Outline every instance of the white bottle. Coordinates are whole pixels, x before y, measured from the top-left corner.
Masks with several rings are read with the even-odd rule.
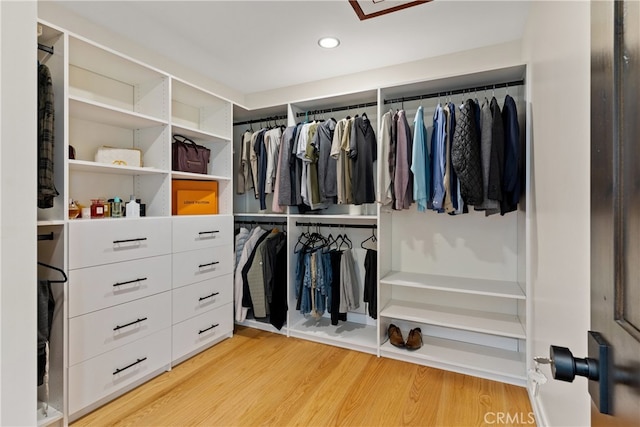
[[[134,194],[130,196],[130,200],[126,205],[126,217],[129,218],[133,218],[140,217],[140,207],[138,203],[136,202]]]

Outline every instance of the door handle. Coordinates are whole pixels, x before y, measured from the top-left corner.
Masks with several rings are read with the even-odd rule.
[[[613,388],[612,375],[612,357],[609,345],[599,332],[588,331],[588,351],[589,357],[583,358],[575,358],[569,348],[551,345],[548,361],[550,365],[553,379],[572,383],[576,376],[582,376],[589,379],[589,394],[601,413],[606,414],[612,414],[611,397]]]

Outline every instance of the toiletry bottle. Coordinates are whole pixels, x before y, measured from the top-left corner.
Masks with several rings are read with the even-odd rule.
[[[113,200],[112,203],[111,215],[112,217],[117,218],[122,217],[122,203],[120,198],[116,196]]]
[[[135,196],[131,194],[130,198],[130,202],[126,203],[126,217],[129,218],[133,218],[138,217],[140,216],[139,205],[136,201]]]

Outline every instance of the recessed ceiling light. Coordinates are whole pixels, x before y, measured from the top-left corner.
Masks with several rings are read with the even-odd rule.
[[[320,46],[329,49],[337,47],[340,43],[340,42],[337,38],[333,37],[324,37],[318,40],[319,47]]]

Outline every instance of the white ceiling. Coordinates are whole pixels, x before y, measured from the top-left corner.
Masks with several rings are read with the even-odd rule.
[[[245,94],[283,87],[505,42],[522,38],[529,6],[528,1],[485,1],[437,0],[382,16],[360,21],[347,0],[296,1],[133,1],[59,1],[54,1],[96,24],[118,33]],[[317,40],[326,35],[336,35],[342,42],[336,50],[326,50],[318,47]]]

